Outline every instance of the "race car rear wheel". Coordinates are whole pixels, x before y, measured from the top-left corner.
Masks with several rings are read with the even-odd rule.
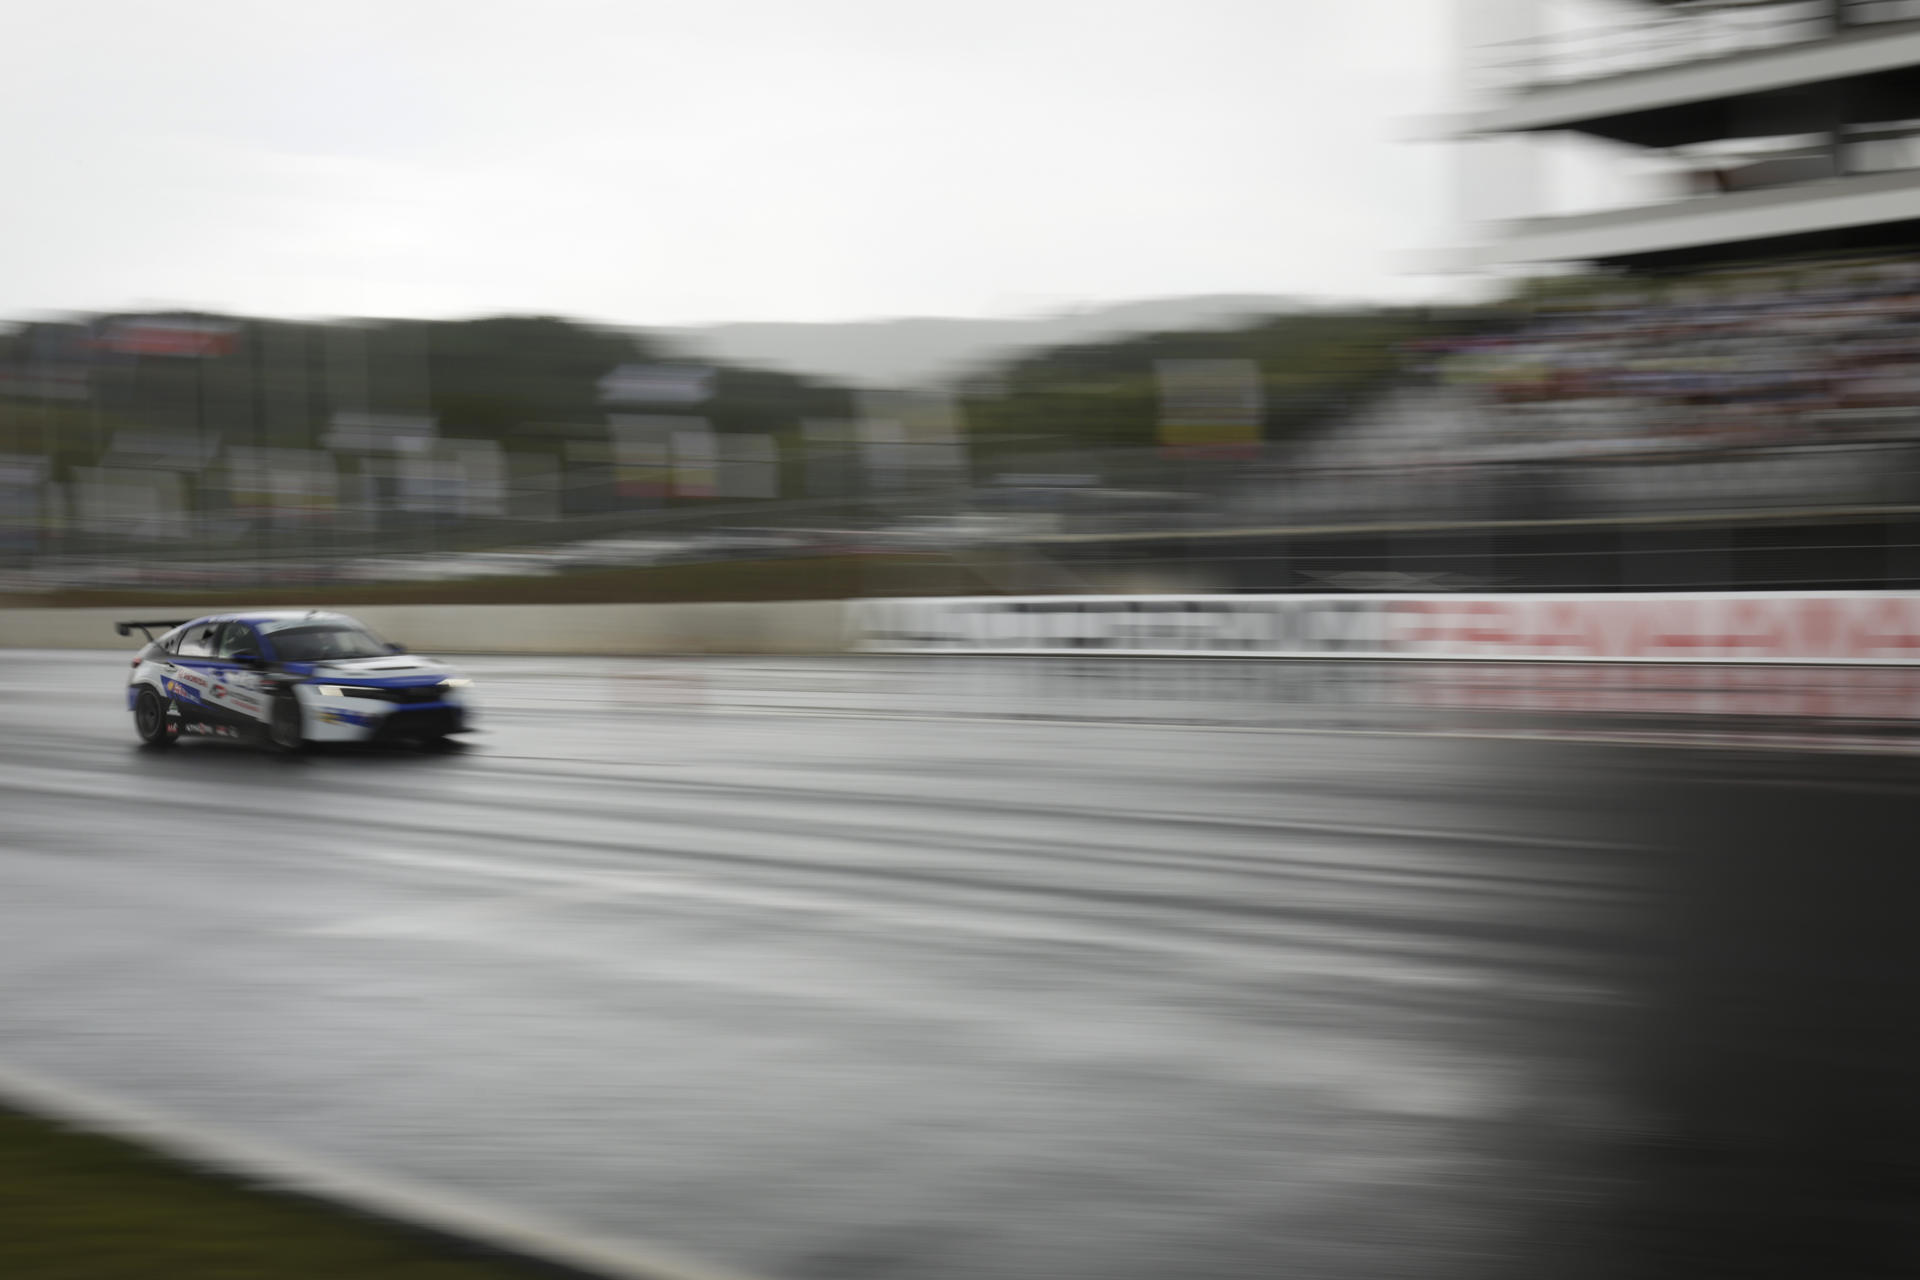
[[[143,688],[136,697],[134,716],[136,732],[144,744],[151,746],[162,747],[172,745],[176,740],[172,728],[168,723],[166,703],[150,688]]]
[[[307,744],[303,734],[303,714],[296,697],[289,692],[276,699],[273,705],[269,725],[269,738],[273,745],[283,752],[296,753],[303,751]]]

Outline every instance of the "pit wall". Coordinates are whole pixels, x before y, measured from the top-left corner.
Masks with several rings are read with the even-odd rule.
[[[610,655],[899,653],[1649,662],[1724,662],[1920,665],[1920,592],[1744,593],[1697,594],[1167,595],[929,598],[764,603],[372,606],[347,609],[384,636],[423,652]],[[188,617],[215,610],[117,608],[0,610],[0,647],[97,649],[128,646],[112,632],[114,619],[145,616]]]

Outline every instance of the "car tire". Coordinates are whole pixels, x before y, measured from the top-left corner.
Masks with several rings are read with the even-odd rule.
[[[303,734],[303,713],[296,696],[290,692],[275,699],[271,712],[268,729],[269,740],[278,751],[290,755],[303,753],[309,745]]]
[[[167,705],[152,688],[142,688],[136,697],[134,715],[136,733],[144,745],[151,747],[171,747],[176,741],[174,727],[168,722]]]

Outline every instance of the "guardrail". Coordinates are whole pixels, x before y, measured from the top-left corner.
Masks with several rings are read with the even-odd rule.
[[[980,491],[857,511],[776,505],[752,513],[751,527],[703,529],[660,523],[636,512],[623,524],[526,526],[515,544],[432,553],[406,543],[351,554],[318,540],[297,554],[286,548],[207,552],[149,544],[0,557],[0,591],[23,593],[64,589],[235,590],[306,583],[317,594],[362,583],[494,578],[610,568],[897,553],[1031,562],[1071,558],[1084,582],[1070,589],[1132,589],[1087,567],[1107,540],[1115,568],[1139,569],[1139,543],[1191,541],[1164,568],[1179,574],[1209,568],[1217,582],[1181,582],[1176,589],[1312,590],[1314,577],[1256,572],[1243,545],[1282,539],[1297,570],[1445,574],[1454,586],[1514,590],[1577,590],[1616,585],[1658,589],[1828,588],[1911,585],[1903,568],[1876,560],[1884,550],[1905,552],[1905,527],[1920,520],[1920,446],[1911,409],[1884,420],[1858,414],[1832,418],[1828,440],[1711,449],[1694,440],[1624,440],[1556,439],[1549,428],[1529,433],[1533,442],[1463,449],[1414,463],[1393,459],[1339,466],[1289,466],[1278,449],[1243,467],[1230,485],[1184,492],[1181,507],[1152,503],[1155,494],[1131,487],[1052,495],[1044,509],[987,507]],[[1771,544],[1761,564],[1733,565],[1746,552],[1732,531],[1722,536],[1728,566],[1685,579],[1643,574],[1630,563],[1659,553],[1652,544],[1615,547],[1611,528],[1681,522],[1704,533],[1711,525],[1790,515],[1809,525],[1857,523],[1865,511],[1881,526],[1852,532],[1871,568],[1822,577],[1777,560],[1787,545]],[[1584,525],[1606,538],[1583,553],[1593,563],[1541,575],[1542,547],[1426,548],[1404,538],[1392,546],[1348,549],[1304,540],[1446,524],[1463,540],[1517,539],[1523,526],[1546,524],[1565,533]],[[945,587],[893,573],[868,585],[870,594],[925,594]],[[1060,581],[1006,574],[980,582],[979,590],[1058,591]],[[1808,539],[1823,549],[1837,536],[1829,529]]]
[[[1649,12],[1642,16],[1588,29],[1557,32],[1484,46],[1474,69],[1491,87],[1512,91],[1569,83],[1829,39],[1853,29],[1920,20],[1920,3],[1915,0],[1842,0],[1837,15],[1824,3],[1754,3]]]

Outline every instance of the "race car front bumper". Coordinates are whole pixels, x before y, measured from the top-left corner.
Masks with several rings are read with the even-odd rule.
[[[370,740],[378,742],[431,739],[466,732],[467,728],[465,708],[451,703],[434,706],[410,708],[391,712],[374,729]]]
[[[399,703],[383,698],[344,696],[321,696],[302,690],[301,699],[303,710],[303,736],[309,741],[323,743],[383,742],[436,738],[469,731],[471,718],[468,706],[462,699],[444,697],[425,703]]]

